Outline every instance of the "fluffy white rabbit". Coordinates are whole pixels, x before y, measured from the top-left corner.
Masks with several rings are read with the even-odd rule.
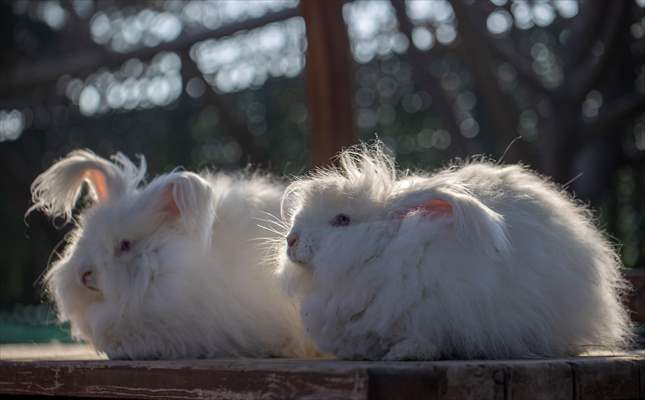
[[[284,187],[263,177],[251,175],[203,174],[177,171],[157,177],[147,186],[142,184],[147,166],[142,156],[138,167],[122,154],[117,154],[111,163],[88,151],[73,151],[37,178],[32,185],[33,205],[29,211],[39,209],[51,216],[70,220],[84,183],[88,184],[93,205],[83,210],[62,254],[45,275],[47,288],[57,307],[61,321],[70,321],[73,335],[88,342],[111,358],[160,359],[242,356],[255,357],[278,356],[296,357],[310,354],[310,348],[304,341],[296,305],[282,292],[274,270],[258,244],[273,234],[257,226],[270,213],[277,214]]]
[[[286,188],[283,218],[292,226],[283,246],[284,259],[281,273],[287,282],[289,291],[301,301],[301,315],[307,332],[322,351],[347,359],[389,360],[455,358],[518,358],[566,356],[597,348],[619,349],[630,342],[630,324],[621,298],[627,286],[619,274],[620,260],[610,244],[594,225],[589,211],[552,183],[521,166],[500,166],[480,160],[455,165],[430,175],[396,171],[394,161],[378,145],[353,148],[340,154],[340,167],[316,171]]]

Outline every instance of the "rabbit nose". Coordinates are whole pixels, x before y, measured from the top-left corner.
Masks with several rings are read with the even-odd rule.
[[[83,285],[84,286],[89,289],[92,290],[98,291],[98,289],[96,286],[96,282],[93,273],[93,271],[89,270],[86,271],[81,274],[81,281]]]
[[[288,235],[286,239],[289,248],[293,247],[298,241],[299,237],[299,235],[295,233],[292,233]]]

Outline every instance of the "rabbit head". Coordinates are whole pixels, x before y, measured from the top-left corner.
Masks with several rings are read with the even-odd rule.
[[[357,247],[355,242],[372,240],[374,235],[379,235],[383,232],[369,228],[374,224],[378,224],[387,210],[386,203],[395,187],[396,174],[390,159],[380,152],[371,157],[357,149],[342,154],[339,159],[341,169],[320,169],[306,178],[292,183],[286,190],[283,205],[283,214],[287,219],[291,228],[287,236],[287,253],[290,260],[312,271],[320,264],[329,264],[331,260],[323,261],[341,250],[338,246],[352,248],[364,254],[350,253],[357,257],[361,255],[368,257],[370,252],[365,245]]]
[[[213,217],[210,185],[197,175],[186,172],[175,172],[158,177],[146,187],[141,186],[147,168],[143,156],[138,167],[122,154],[118,154],[108,161],[88,151],[82,150],[73,152],[36,178],[32,186],[33,204],[29,211],[40,210],[52,217],[61,217],[67,222],[72,220],[72,211],[81,196],[83,186],[87,185],[90,205],[81,211],[76,227],[68,236],[66,249],[45,275],[48,292],[56,304],[61,321],[70,321],[73,335],[90,342],[99,350],[110,352],[122,338],[117,338],[118,322],[129,321],[126,314],[135,314],[141,311],[144,300],[171,266],[173,258],[168,256],[168,248],[174,246],[190,247],[194,243],[207,244],[210,240],[209,235]]]
[[[392,158],[385,154],[380,143],[371,146],[362,145],[348,149],[339,156],[340,167],[318,170],[287,188],[283,202],[283,216],[291,227],[285,242],[288,259],[321,279],[333,279],[337,274],[380,258],[394,240],[400,240],[409,234],[413,237],[423,234],[455,241],[468,249],[479,249],[493,257],[505,256],[510,250],[503,218],[460,187],[449,183],[418,176],[408,176],[408,172],[397,172]]]

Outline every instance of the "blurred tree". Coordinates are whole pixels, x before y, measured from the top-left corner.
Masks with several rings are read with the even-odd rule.
[[[554,46],[552,35],[558,34],[556,26],[549,36],[543,31],[542,40],[529,40],[531,56],[527,56],[517,49],[516,42],[523,42],[522,33],[508,28],[504,35],[497,37],[486,26],[486,22],[502,11],[508,17],[513,5],[531,3],[498,1],[505,6],[500,8],[492,2],[470,3],[464,0],[454,0],[449,3],[454,11],[459,37],[451,50],[462,60],[476,79],[478,98],[484,105],[496,134],[496,151],[500,155],[515,136],[523,134],[518,123],[528,108],[540,110],[541,130],[534,150],[519,143],[511,147],[506,157],[507,162],[522,160],[533,164],[546,174],[563,183],[567,182],[583,170],[586,176],[573,181],[574,188],[585,198],[597,200],[611,175],[599,170],[615,170],[620,142],[614,137],[602,133],[613,131],[626,121],[642,112],[645,105],[645,95],[633,91],[635,75],[630,36],[631,14],[638,9],[636,3],[587,0],[579,5],[581,11],[568,27],[559,29],[560,41],[564,42],[562,46]],[[460,119],[453,110],[452,102],[442,90],[438,77],[427,70],[432,51],[425,52],[412,45],[410,51],[413,69],[425,72],[425,79],[432,83],[431,93],[435,93],[444,110],[442,114],[453,136],[460,136]],[[517,76],[515,84],[528,92],[521,107],[513,98],[513,93],[505,92],[501,86],[505,84],[497,75],[507,69]],[[403,0],[393,2],[403,32],[412,43],[415,29]],[[549,75],[540,69],[537,59],[549,57],[555,51],[561,52],[548,68],[557,70]],[[601,110],[592,116],[585,112],[597,102],[603,103],[601,91],[610,90]],[[552,7],[551,3],[533,2],[538,5]],[[605,163],[593,162],[604,157]]]

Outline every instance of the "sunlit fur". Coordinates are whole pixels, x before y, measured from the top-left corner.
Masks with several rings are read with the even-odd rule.
[[[290,294],[301,302],[301,315],[307,332],[322,351],[347,359],[523,358],[567,356],[593,349],[620,349],[630,343],[629,319],[620,301],[627,287],[620,274],[618,256],[603,234],[595,227],[589,211],[557,186],[519,165],[499,166],[483,160],[457,164],[432,174],[397,172],[392,159],[378,145],[354,147],[340,155],[340,167],[317,171],[289,186],[284,197],[283,217],[291,226],[290,233],[300,235],[287,260],[284,243],[282,274]],[[428,213],[417,209],[434,198],[450,202],[452,214]],[[340,212],[352,218],[349,226],[331,226],[329,222]]]
[[[74,337],[88,341],[111,358],[162,359],[244,356],[254,357],[277,356],[303,356],[311,353],[303,340],[296,307],[281,291],[270,263],[265,261],[261,242],[278,240],[279,236],[258,226],[271,214],[278,213],[283,186],[257,175],[197,174],[186,172],[174,172],[155,178],[147,187],[141,184],[145,171],[145,162],[136,168],[124,155],[117,155],[112,163],[86,151],[76,151],[57,163],[35,180],[32,188],[35,208],[54,216],[69,218],[83,184],[86,169],[100,170],[109,176],[109,200],[96,203],[83,211],[63,253],[46,274],[45,283],[63,321],[70,321]],[[82,286],[82,273],[92,271],[98,292]],[[130,251],[122,252],[119,247],[122,240],[131,241]],[[181,215],[173,217],[169,202],[173,202]]]

